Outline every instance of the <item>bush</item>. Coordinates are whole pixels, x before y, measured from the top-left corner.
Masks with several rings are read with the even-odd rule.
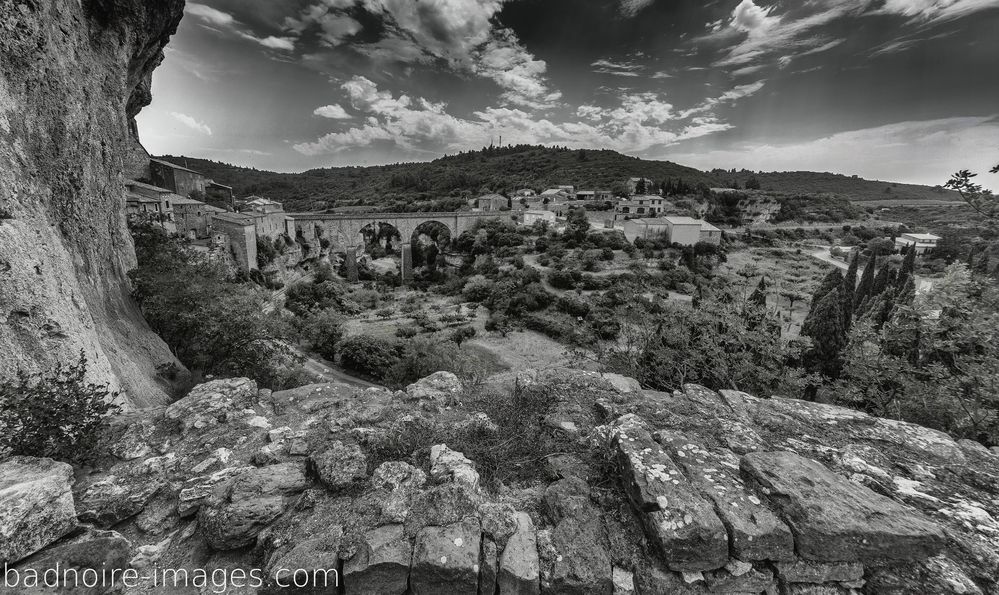
[[[343,324],[344,320],[340,315],[331,310],[324,310],[312,314],[298,323],[302,335],[311,346],[313,350],[327,360],[335,360],[339,342],[344,338]]]
[[[113,403],[117,396],[105,385],[97,385],[86,382],[87,359],[81,350],[79,361],[69,365],[58,364],[50,371],[33,375],[19,370],[16,380],[0,383],[0,456],[7,449],[10,455],[27,455],[74,463],[87,463],[96,456],[98,447],[105,436],[107,416],[120,412],[119,406]]]
[[[337,349],[341,355],[340,363],[344,368],[378,380],[384,379],[390,368],[400,361],[398,346],[395,342],[371,336],[359,335],[347,339],[341,342]]]
[[[395,335],[400,338],[408,339],[417,336],[421,330],[415,326],[403,326],[405,327],[400,327],[395,331]]]

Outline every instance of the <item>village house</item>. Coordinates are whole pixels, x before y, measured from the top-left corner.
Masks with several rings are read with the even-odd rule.
[[[520,198],[524,198],[533,197],[538,194],[532,189],[520,189],[514,192],[514,196]]]
[[[664,212],[668,201],[662,197],[657,195],[637,195],[627,199],[621,199],[615,206],[615,219],[624,219],[631,215],[646,216],[655,216]]]
[[[208,237],[211,231],[213,214],[224,213],[224,209],[218,208],[196,200],[174,195],[173,204],[173,216],[177,231],[191,239],[199,239]]]
[[[241,203],[240,214],[250,217],[253,221],[255,228],[255,236],[260,237],[267,237],[273,240],[282,235],[294,238],[294,220],[285,213],[282,203],[258,196],[251,196]]]
[[[526,226],[531,226],[540,221],[546,222],[550,225],[554,225],[556,221],[556,213],[551,211],[539,210],[529,210],[524,212],[523,219],[523,224]]]
[[[239,270],[248,271],[258,270],[256,241],[257,235],[254,217],[244,213],[221,212],[212,214],[212,231],[225,236],[226,246]]]
[[[485,211],[490,212],[504,210],[509,207],[509,202],[507,198],[501,195],[493,193],[481,196],[475,200],[475,208],[480,211]]]
[[[172,234],[176,231],[173,215],[173,206],[176,199],[181,198],[167,189],[129,179],[125,184],[126,188],[126,216],[131,220],[144,219],[158,224]]]
[[[660,218],[645,218],[631,219],[624,221],[622,228],[625,236],[630,243],[639,238],[651,240],[658,238],[664,239],[667,243],[685,246],[692,246],[700,242],[706,242],[718,245],[721,241],[721,230],[705,221],[686,217],[662,217]]]
[[[575,193],[576,200],[591,202],[594,201],[609,201],[613,199],[613,195],[611,191],[607,190],[580,190]]]
[[[154,185],[168,189],[176,194],[187,197],[193,192],[205,193],[209,181],[204,175],[184,167],[165,161],[157,159],[150,159],[150,179]]]
[[[942,238],[933,234],[923,233],[903,233],[895,239],[895,248],[900,251],[914,245],[916,255],[922,255],[931,250],[935,249]]]

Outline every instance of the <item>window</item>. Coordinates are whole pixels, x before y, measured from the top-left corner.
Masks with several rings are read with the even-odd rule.
[[[165,200],[165,208],[169,209],[170,207],[170,203],[168,199],[166,202]]]

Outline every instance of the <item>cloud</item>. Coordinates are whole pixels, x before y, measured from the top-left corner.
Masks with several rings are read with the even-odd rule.
[[[316,108],[313,113],[314,115],[332,119],[343,120],[350,119],[353,117],[346,112],[344,108],[338,104],[332,104]]]
[[[294,38],[286,36],[259,36],[249,30],[232,15],[203,4],[188,2],[185,7],[185,13],[198,18],[216,31],[232,33],[239,37],[253,42],[270,49],[289,51],[294,50]]]
[[[284,19],[289,34],[300,35],[311,28],[320,27],[324,45],[337,46],[362,32],[362,24],[347,12],[362,10],[380,24],[370,32],[380,36],[375,40],[362,43],[352,42],[352,49],[375,60],[405,63],[442,64],[456,72],[492,80],[502,89],[501,98],[503,102],[537,109],[554,107],[562,95],[548,86],[546,62],[537,58],[522,45],[512,30],[497,26],[496,17],[506,0],[332,0],[323,0],[300,11],[298,16]]]
[[[885,0],[884,5],[872,13],[894,14],[910,18],[914,22],[942,22],[957,19],[984,10],[999,7],[999,0]]]
[[[622,14],[627,17],[634,17],[642,10],[651,5],[656,0],[620,0],[620,9]]]
[[[623,61],[617,62],[607,59],[600,59],[595,61],[590,65],[594,67],[594,72],[613,75],[615,76],[634,77],[640,76],[640,72],[643,68],[642,66],[633,62],[627,62]]]
[[[883,179],[931,185],[943,184],[953,172],[963,169],[984,172],[994,165],[995,155],[999,150],[999,119],[994,116],[979,117],[959,117],[919,121],[904,121],[876,127],[842,132],[811,140],[787,144],[746,144],[730,149],[684,154],[672,153],[661,157],[702,168],[742,168],[767,171],[831,171],[874,179]],[[982,181],[999,190],[999,177],[982,175]]]
[[[722,104],[734,102],[754,94],[764,87],[766,81],[762,80],[756,82],[737,86],[717,97],[707,98],[698,105],[692,108],[685,110],[680,114],[680,118],[684,119],[699,114],[710,112],[718,106]]]
[[[237,24],[235,18],[229,14],[203,4],[188,2],[185,7],[184,11],[185,13],[199,18],[208,23],[217,27],[231,27]]]
[[[684,122],[662,95],[654,93],[637,93],[623,96],[617,105],[606,107],[583,105],[576,110],[580,121],[554,122],[518,108],[496,106],[477,111],[465,119],[448,113],[447,105],[403,94],[396,96],[363,76],[356,76],[341,85],[353,108],[365,114],[363,125],[327,134],[314,141],[295,145],[294,150],[309,156],[325,155],[385,142],[409,154],[416,152],[437,154],[480,147],[499,134],[512,143],[555,144],[576,147],[600,146],[633,153],[664,146],[730,129],[731,125],[708,113]]]
[[[197,120],[193,117],[182,113],[172,112],[169,114],[176,120],[185,126],[199,133],[210,136],[212,135],[212,130],[208,125]]]

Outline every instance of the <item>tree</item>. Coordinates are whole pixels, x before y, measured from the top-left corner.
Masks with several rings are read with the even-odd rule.
[[[853,294],[853,310],[859,309],[864,300],[869,298],[872,294],[874,285],[876,261],[873,254],[864,269],[859,284]]]
[[[859,251],[855,251],[844,279],[841,291],[841,296],[843,300],[844,328],[848,330],[852,323],[855,306],[857,286],[857,274],[859,263]],[[873,258],[865,269],[865,274],[867,268],[873,268]]]
[[[999,202],[992,192],[972,180],[978,175],[968,170],[961,170],[953,175],[945,185],[946,188],[957,191],[965,202],[975,210],[988,224],[993,225],[999,220]],[[990,173],[999,173],[999,165],[991,169]]]
[[[758,190],[762,187],[759,181],[756,177],[750,177],[745,183],[744,187],[748,190]]]
[[[399,345],[392,341],[372,336],[360,335],[343,340],[338,348],[340,355],[340,363],[345,368],[378,380],[383,380],[391,367],[400,361]]]
[[[248,376],[267,387],[279,376],[281,368],[296,364],[297,358],[288,343],[295,337],[290,320],[277,311],[268,314],[263,311],[271,295],[252,283],[239,282],[224,268],[208,261],[154,226],[143,224],[133,230],[139,267],[129,273],[133,286],[133,295],[151,328],[158,333],[178,359],[188,367],[206,374]]]
[[[726,302],[710,299],[703,300],[697,309],[666,303],[662,313],[651,318],[644,312],[639,319],[624,325],[622,344],[633,345],[631,349],[614,354],[610,359],[614,370],[640,379],[642,383],[655,389],[666,391],[680,389],[684,383],[698,383],[713,389],[735,389],[757,394],[798,394],[805,382],[800,369],[789,365],[800,356],[801,344],[783,340],[780,335],[780,323],[773,315],[746,302],[734,298]],[[755,309],[759,318],[746,317],[745,311]]]
[[[322,310],[308,314],[305,318],[298,319],[297,323],[302,337],[306,340],[314,351],[327,360],[334,361],[338,352],[338,347],[345,334],[343,329],[344,319],[341,315],[333,310]]]
[[[841,353],[847,342],[843,324],[842,299],[839,288],[835,288],[820,299],[814,311],[802,326],[801,334],[812,339],[814,346],[804,355],[809,370],[819,373],[826,377],[836,379],[839,375],[843,365]]]
[[[943,279],[935,283],[930,291],[917,297],[913,295],[911,278],[903,292],[906,301],[896,304],[896,311],[880,331],[867,319],[855,326],[845,353],[843,376],[835,391],[836,401],[882,416],[905,420],[946,431],[957,437],[973,438],[988,445],[999,443],[999,297],[994,285],[974,279],[963,262],[949,265]]]
[[[762,307],[766,307],[767,303],[767,292],[768,286],[766,282],[766,277],[761,277],[761,278],[756,288],[749,298],[749,302]]]
[[[838,268],[833,268],[822,281],[813,295],[811,302],[809,311],[804,322],[806,325],[810,319],[814,317],[818,305],[822,298],[834,290],[840,288],[843,283],[843,276]]]
[[[118,395],[105,386],[86,382],[87,360],[83,350],[75,363],[66,365],[59,363],[51,370],[33,375],[19,369],[15,380],[0,382],[0,452],[6,451],[11,455],[25,455],[37,457],[48,457],[61,461],[80,464],[88,462],[97,455],[98,446],[104,438],[108,416],[119,412],[120,407],[114,403]]]

